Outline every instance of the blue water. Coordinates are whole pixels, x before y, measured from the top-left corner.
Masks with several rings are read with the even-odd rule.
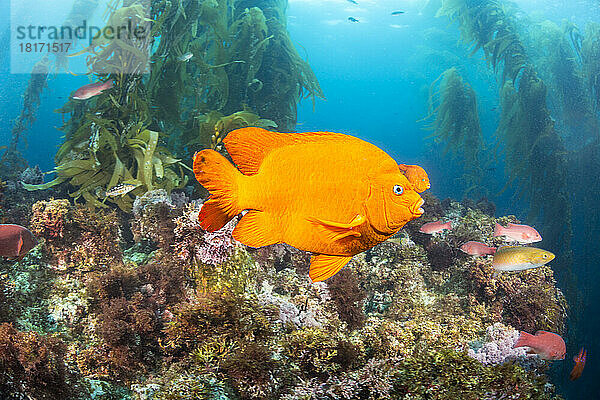
[[[499,118],[497,84],[480,52],[470,56],[469,46],[461,42],[458,27],[443,18],[433,18],[424,8],[427,1],[409,0],[360,1],[358,6],[344,0],[290,0],[288,11],[288,30],[302,57],[307,59],[318,78],[327,100],[317,100],[315,108],[309,99],[303,100],[298,109],[298,131],[336,131],[352,134],[376,144],[402,163],[421,165],[428,171],[432,185],[431,192],[441,198],[450,197],[461,199],[463,189],[459,183],[462,165],[432,152],[426,123],[428,86],[446,69],[455,66],[477,92],[480,118],[484,137],[490,149]],[[574,267],[586,308],[570,311],[580,315],[576,336],[569,336],[567,359],[553,368],[553,373],[562,393],[569,399],[600,399],[600,365],[595,354],[600,354],[600,343],[595,334],[600,326],[600,292],[593,286],[600,278],[593,251],[598,237],[577,237],[582,227],[574,220]],[[62,141],[60,130],[61,116],[53,111],[62,106],[71,91],[90,81],[87,77],[59,74],[51,77],[38,112],[38,119],[29,130],[24,155],[32,166],[37,164],[46,172],[54,167],[53,155]],[[9,73],[8,43],[0,43],[0,86],[0,145],[6,144],[10,139],[13,120],[18,116],[29,75]],[[600,22],[600,1],[559,1],[521,0],[516,2],[527,14],[560,23],[565,17],[583,28],[588,21]],[[497,208],[497,215],[513,214],[525,219],[527,204],[515,197],[512,189],[497,195],[505,183],[504,166],[500,159],[486,174],[485,184]],[[588,347],[588,364],[581,379],[573,383],[565,379],[572,365],[572,352],[582,346]],[[0,0],[0,9],[8,10],[9,0]],[[8,28],[7,21],[0,21],[0,33]],[[403,15],[393,16],[389,13],[396,10],[406,11]],[[357,24],[347,20],[350,16],[358,18]],[[575,209],[574,218],[580,216]]]
[[[351,133],[375,143],[402,163],[418,163],[428,171],[436,196],[461,198],[463,188],[455,181],[461,174],[448,177],[446,170],[461,168],[456,165],[436,162],[435,157],[424,156],[432,140],[425,140],[433,132],[426,130],[429,122],[421,120],[428,115],[427,102],[430,84],[445,70],[454,66],[476,90],[480,100],[479,109],[483,132],[488,138],[495,132],[499,116],[496,81],[480,54],[470,57],[469,47],[461,42],[457,25],[450,25],[446,19],[436,18],[423,11],[424,3],[403,1],[362,2],[357,6],[345,1],[319,2],[291,1],[289,8],[289,30],[293,39],[303,47],[327,97],[327,101],[319,101],[314,112],[310,101],[304,101],[299,108],[298,130],[329,130]],[[405,14],[395,16],[389,15],[393,10],[403,10]],[[496,193],[501,189],[497,182],[491,182]],[[361,22],[353,23],[346,19],[351,15]],[[520,210],[498,210],[518,214]]]

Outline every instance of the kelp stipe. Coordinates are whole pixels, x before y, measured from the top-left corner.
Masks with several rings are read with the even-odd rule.
[[[442,73],[432,84],[429,91],[428,109],[429,114],[425,119],[432,119],[431,124],[428,128],[434,131],[430,138],[443,145],[445,153],[451,152],[454,156],[462,158],[464,164],[464,195],[474,194],[485,195],[485,190],[482,186],[482,171],[480,158],[483,151],[483,141],[477,107],[477,99],[476,94],[472,87],[462,79],[456,68],[450,68]]]
[[[577,50],[582,64],[584,75],[595,102],[596,111],[600,110],[600,24],[596,23],[589,23],[586,27],[585,36],[577,35],[571,35],[574,39],[574,46]]]
[[[530,27],[524,40],[528,43],[527,48],[533,62],[537,67],[537,72],[547,85],[549,90],[548,96],[548,103],[551,113],[563,117],[557,120],[557,129],[565,140],[565,144],[569,150],[578,150],[599,135],[599,122],[594,110],[594,101],[592,97],[592,87],[588,85],[579,53],[581,46],[579,32],[576,26],[570,22],[564,22],[563,29],[551,21],[545,20]]]

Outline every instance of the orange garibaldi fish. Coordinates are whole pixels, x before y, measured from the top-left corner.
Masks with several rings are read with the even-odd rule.
[[[243,210],[247,210],[233,232],[233,237],[245,245],[259,247],[284,242],[297,248],[314,253],[311,262],[309,275],[313,282],[322,281],[336,274],[355,255],[368,249],[392,236],[408,222],[422,215],[422,199],[391,157],[374,145],[348,135],[327,132],[281,133],[250,127],[231,131],[224,140],[225,146],[238,169],[216,151],[208,149],[196,153],[193,167],[196,178],[211,194],[198,215],[203,230],[216,231]]]
[[[575,364],[570,374],[570,380],[573,381],[579,378],[581,375],[583,371],[586,361],[587,356],[587,352],[588,351],[583,348],[579,352],[578,356],[574,357],[573,361],[574,359]]]

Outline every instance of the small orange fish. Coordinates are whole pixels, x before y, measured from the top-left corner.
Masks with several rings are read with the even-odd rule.
[[[582,348],[577,356],[573,358],[575,364],[570,374],[570,380],[573,381],[579,378],[581,375],[583,371],[586,362],[587,352],[588,351],[583,348]]]
[[[37,245],[37,241],[31,232],[23,226],[11,224],[0,224],[0,256],[9,257],[15,257],[19,260],[23,258],[31,249]]]
[[[444,230],[451,230],[452,226],[451,221],[444,223],[440,219],[439,221],[427,223],[421,226],[420,230],[419,230],[421,233],[432,234],[440,232]]]
[[[430,182],[427,174],[423,168],[417,165],[413,165],[399,164],[400,169],[411,183],[414,185],[416,192],[420,193],[430,188]]]
[[[396,162],[378,147],[352,136],[328,132],[286,133],[271,132],[260,128],[248,127],[229,132],[223,142],[238,169],[216,151],[205,149],[195,154],[193,167],[196,178],[211,194],[199,213],[200,226],[207,231],[215,231],[244,210],[248,210],[232,232],[235,239],[251,247],[259,247],[284,242],[297,248],[314,253],[311,262],[309,275],[313,282],[322,281],[336,274],[353,256],[370,248],[395,234],[409,221],[423,215],[423,201],[412,185],[400,171]]]
[[[533,335],[522,331],[518,339],[513,348],[520,347],[529,347],[528,352],[538,354],[542,359],[549,360],[561,360],[565,358],[566,352],[566,346],[562,337],[557,334],[540,330]]]

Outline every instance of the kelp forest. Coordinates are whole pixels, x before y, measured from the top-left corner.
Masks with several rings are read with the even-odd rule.
[[[130,211],[135,197],[150,190],[182,188],[189,182],[192,154],[203,148],[220,148],[221,139],[230,131],[245,126],[258,126],[283,131],[295,130],[297,103],[304,98],[324,98],[319,84],[309,65],[299,56],[286,31],[286,1],[232,1],[202,0],[112,1],[107,26],[132,25],[147,28],[150,33],[142,38],[95,38],[88,47],[74,56],[85,57],[91,76],[101,81],[112,80],[114,89],[87,102],[70,99],[58,112],[64,115],[62,127],[66,140],[55,155],[55,179],[40,185],[24,185],[29,190],[43,190],[65,182],[69,184],[71,197],[93,207],[107,208],[112,202],[125,211]],[[26,165],[16,145],[27,140],[23,133],[34,119],[50,68],[65,67],[68,57],[57,60],[54,66],[46,56],[35,67],[25,94],[23,111],[15,123],[11,144],[1,157],[3,175],[22,171]],[[75,3],[69,19],[80,19],[95,9],[88,0],[81,0]],[[105,191],[120,184],[135,185],[134,190],[122,196],[108,198]]]
[[[573,265],[572,242],[574,233],[573,220],[585,221],[576,233],[577,237],[596,237],[598,220],[593,193],[598,193],[598,179],[585,172],[595,170],[599,161],[599,132],[600,25],[592,22],[583,29],[565,21],[562,27],[551,21],[533,22],[511,2],[476,0],[443,0],[437,12],[438,18],[446,17],[460,30],[461,40],[470,47],[472,58],[482,53],[489,69],[495,74],[497,80],[500,118],[496,131],[486,145],[482,140],[477,113],[476,94],[454,69],[446,71],[432,87],[434,98],[430,101],[433,135],[446,149],[458,154],[468,167],[465,174],[465,196],[475,189],[482,178],[482,164],[504,159],[506,183],[499,193],[510,187],[514,190],[513,200],[529,204],[528,223],[537,223],[542,227],[545,246],[560,250],[558,276],[563,279],[572,300],[578,295],[571,269]],[[493,196],[488,187],[478,193]],[[488,148],[486,159],[476,158]]]
[[[565,144],[555,126],[555,122],[547,105],[547,87],[537,71],[534,63],[528,54],[520,34],[518,22],[508,6],[501,2],[493,1],[478,1],[444,0],[437,16],[445,16],[458,23],[462,40],[472,46],[472,55],[482,50],[488,65],[497,74],[501,113],[500,122],[496,132],[497,139],[501,142],[505,161],[506,175],[509,183],[516,183],[519,192],[530,204],[530,214],[528,218],[534,221],[539,219],[547,236],[566,252],[570,249],[571,227],[571,204],[568,183],[568,162]],[[467,159],[473,158],[473,153],[479,150],[481,132],[476,119],[465,117],[477,112],[475,106],[470,106],[465,111],[465,106],[453,106],[453,99],[457,96],[455,86],[447,84],[441,88],[441,107],[452,109],[437,116],[436,123],[440,118],[472,121],[465,134],[457,135],[457,126],[465,131],[457,122],[439,123],[441,127],[435,131],[438,136],[448,136],[448,146],[452,146],[455,150],[464,152]],[[476,97],[473,91],[470,98]],[[470,100],[469,105],[476,101]]]
[[[232,399],[336,400],[359,399],[521,399],[562,400],[572,357],[585,340],[591,355],[596,344],[583,332],[589,319],[600,325],[590,289],[595,280],[582,278],[600,250],[600,210],[600,23],[551,22],[504,0],[423,0],[423,7],[385,11],[387,33],[411,36],[405,65],[383,65],[398,72],[398,83],[384,74],[385,86],[412,90],[398,105],[413,121],[376,110],[377,116],[357,113],[367,127],[383,121],[383,133],[357,127],[353,134],[403,158],[405,148],[422,150],[416,177],[400,176],[407,183],[382,194],[384,200],[414,192],[417,215],[380,243],[344,259],[344,267],[324,282],[310,281],[310,253],[280,242],[256,248],[234,240],[238,215],[213,232],[200,222],[208,192],[195,179],[191,163],[196,152],[211,148],[230,158],[223,142],[230,131],[250,126],[281,132],[302,131],[304,106],[336,110],[317,122],[335,127],[349,122],[347,97],[368,101],[358,89],[376,79],[354,75],[369,57],[352,47],[346,70],[308,65],[309,54],[339,46],[338,36],[317,35],[317,51],[294,40],[302,18],[288,14],[288,0],[109,0],[101,24],[132,27],[145,34],[109,38],[98,34],[69,54],[41,56],[30,73],[6,146],[0,147],[0,227],[30,233],[16,242],[16,255],[0,257],[0,398],[137,400]],[[69,73],[76,62],[84,63],[89,84],[74,90],[56,110],[61,144],[48,151],[54,165],[43,171],[26,160],[45,93],[58,73]],[[542,234],[517,249],[552,255],[552,264],[496,266],[494,257],[512,240],[495,231],[511,224],[531,224]],[[565,359],[528,354],[525,345],[515,347],[523,332],[551,331],[566,342]],[[329,14],[314,17],[325,32],[353,32],[353,41],[370,27],[358,13],[330,21]],[[76,0],[62,24],[74,27],[106,5],[97,0]],[[311,219],[332,240],[362,237],[353,223]],[[348,13],[364,6],[360,1],[331,1],[332,12]],[[591,362],[576,385],[596,375]],[[443,200],[445,185],[463,197]],[[372,95],[386,107],[388,99],[373,89]],[[390,223],[389,207],[375,212]],[[319,78],[332,101],[325,104]],[[294,13],[311,12],[304,3]],[[383,51],[369,41],[367,50]]]

